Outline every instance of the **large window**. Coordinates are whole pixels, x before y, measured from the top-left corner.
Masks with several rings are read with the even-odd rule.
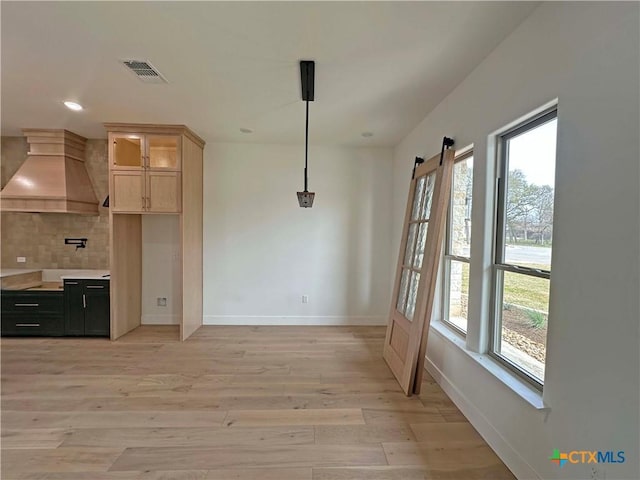
[[[442,317],[443,321],[462,334],[466,334],[469,291],[469,276],[470,254],[472,195],[473,152],[469,151],[456,158],[453,170],[452,184],[449,211],[445,236],[445,241],[443,279]]]
[[[554,185],[556,154],[557,113],[555,109],[538,116],[499,136],[499,172],[493,276],[493,289],[494,309],[492,317],[491,354],[533,383],[541,387],[544,380],[546,349],[553,226]]]

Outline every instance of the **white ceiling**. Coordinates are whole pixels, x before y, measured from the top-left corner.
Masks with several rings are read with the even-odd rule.
[[[302,143],[304,136],[304,104],[300,98],[299,59],[316,60],[315,102],[310,105],[310,142],[324,144],[394,146],[423,118],[535,8],[536,3],[512,2],[151,2],[124,3],[120,2],[1,2],[2,135],[21,135],[21,128],[65,128],[91,138],[105,138],[104,122],[160,123],[186,124],[208,141]],[[147,59],[170,81],[163,85],[143,84],[118,61],[122,59]],[[74,114],[62,105],[63,100],[76,100],[86,109]],[[240,134],[240,128],[250,128],[253,134]],[[362,138],[362,132],[373,132],[372,138]]]

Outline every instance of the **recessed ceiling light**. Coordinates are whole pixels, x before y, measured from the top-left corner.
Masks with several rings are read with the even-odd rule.
[[[361,136],[366,138],[374,136],[372,132],[363,132],[361,135]]]
[[[74,111],[79,111],[83,110],[83,107],[79,104],[75,102],[69,101],[65,101],[64,104],[66,107]]]
[[[240,128],[240,132],[246,134],[254,133],[253,132],[253,130],[246,128]]]

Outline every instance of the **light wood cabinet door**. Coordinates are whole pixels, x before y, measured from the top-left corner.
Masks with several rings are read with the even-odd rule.
[[[124,213],[141,213],[145,211],[145,189],[144,174],[142,171],[128,170],[111,171],[112,181],[110,199],[110,207],[113,212]]]
[[[143,135],[137,134],[109,134],[111,167],[113,169],[142,169],[144,165],[144,150],[145,140]]]
[[[109,136],[111,165],[111,169],[151,169],[167,171],[181,171],[181,137],[176,135],[147,135],[134,133],[128,134],[113,133]]]
[[[147,207],[146,211],[157,213],[176,213],[181,211],[181,174],[177,172],[154,171],[150,170],[146,172],[147,178],[147,186],[146,190],[147,202]]]
[[[146,135],[146,148],[145,161],[147,169],[170,171],[181,171],[181,137],[173,135]]]

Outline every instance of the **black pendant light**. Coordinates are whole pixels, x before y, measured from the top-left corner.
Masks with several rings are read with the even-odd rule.
[[[300,61],[301,83],[301,90],[302,100],[306,102],[305,144],[305,156],[304,179],[304,192],[297,192],[297,195],[300,207],[307,208],[311,208],[313,204],[315,193],[308,191],[308,137],[309,115],[309,101],[314,101],[314,81],[315,61]]]

